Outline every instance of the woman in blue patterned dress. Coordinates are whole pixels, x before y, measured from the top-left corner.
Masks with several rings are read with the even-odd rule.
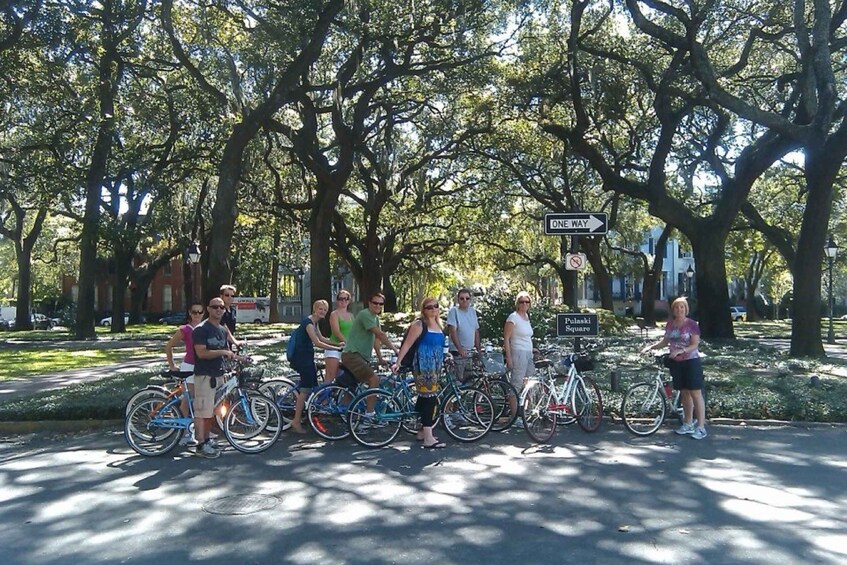
[[[421,304],[421,316],[411,326],[398,354],[398,360],[392,367],[392,371],[396,373],[399,369],[400,363],[408,350],[423,335],[412,363],[412,369],[418,394],[416,409],[420,414],[422,427],[418,434],[418,438],[426,449],[438,449],[446,447],[445,443],[438,440],[433,434],[433,427],[436,417],[440,376],[443,363],[444,334],[439,315],[439,304],[434,297],[425,297]]]

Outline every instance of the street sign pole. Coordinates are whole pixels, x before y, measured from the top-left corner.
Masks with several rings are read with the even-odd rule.
[[[578,303],[578,271],[573,271],[572,278],[572,301],[571,312],[579,312]],[[579,250],[579,235],[571,235],[571,253],[577,253]],[[581,350],[581,338],[577,336],[574,339],[574,352],[578,354]]]

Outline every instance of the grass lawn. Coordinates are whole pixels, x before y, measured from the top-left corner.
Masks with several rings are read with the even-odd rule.
[[[20,379],[67,370],[106,365],[151,354],[151,350],[141,347],[71,349],[59,348],[24,346],[15,349],[14,353],[5,355],[4,361],[0,367],[0,382],[12,379]],[[155,352],[161,352],[161,348],[157,348]]]

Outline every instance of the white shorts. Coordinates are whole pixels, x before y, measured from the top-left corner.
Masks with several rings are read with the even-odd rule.
[[[194,372],[194,365],[183,361],[179,368],[180,372]],[[194,384],[194,375],[192,375],[184,381],[188,384]]]
[[[324,350],[324,358],[327,359],[336,359],[340,360],[341,358],[341,351],[336,350],[332,350],[326,349],[328,350]]]

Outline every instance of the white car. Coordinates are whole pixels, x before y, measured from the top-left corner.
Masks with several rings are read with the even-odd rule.
[[[112,317],[108,316],[100,320],[100,325],[108,327],[111,326],[112,321]],[[124,325],[128,324],[129,319],[129,315],[128,313],[124,313]]]
[[[745,321],[747,315],[745,307],[735,306],[731,306],[730,309],[731,318],[733,322],[738,321]]]

